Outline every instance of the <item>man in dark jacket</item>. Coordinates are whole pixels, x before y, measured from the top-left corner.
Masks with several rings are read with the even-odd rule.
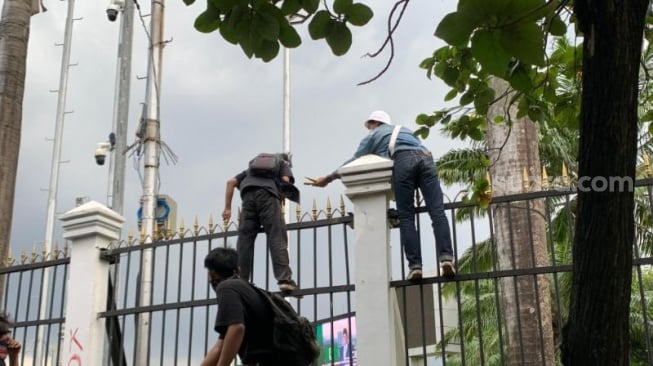
[[[245,365],[274,366],[266,361],[274,357],[270,346],[272,335],[272,313],[262,298],[251,285],[239,278],[238,273],[238,253],[232,248],[215,248],[205,257],[204,265],[208,272],[209,282],[216,293],[218,304],[218,311],[215,322],[214,330],[220,334],[217,342],[210,348],[200,366],[226,366],[231,365],[237,354]]]
[[[242,208],[238,231],[237,249],[239,258],[240,277],[246,281],[250,280],[251,269],[253,262],[255,240],[261,226],[266,234],[267,240],[267,246],[271,256],[274,274],[281,291],[288,292],[295,290],[297,286],[292,279],[292,271],[289,265],[288,244],[286,226],[281,210],[281,201],[283,197],[279,188],[284,184],[292,186],[294,180],[287,155],[277,154],[281,158],[279,162],[280,165],[273,176],[255,175],[248,169],[229,179],[226,184],[225,207],[221,217],[227,222],[231,217],[231,205],[235,187],[239,189],[242,201]]]

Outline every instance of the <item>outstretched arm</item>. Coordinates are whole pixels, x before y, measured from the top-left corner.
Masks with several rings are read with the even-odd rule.
[[[227,181],[225,193],[225,206],[222,215],[223,221],[228,221],[231,217],[231,207],[233,195],[234,191],[238,184],[238,181],[234,176]]]

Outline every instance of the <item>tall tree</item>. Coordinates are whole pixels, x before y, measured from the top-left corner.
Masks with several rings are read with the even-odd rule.
[[[517,118],[517,106],[511,103],[513,91],[505,80],[492,77],[489,82],[498,97],[489,108],[487,133],[493,194],[499,196],[521,193],[525,190],[541,188],[541,170],[537,125],[527,117]],[[554,365],[554,343],[551,312],[550,287],[546,274],[505,277],[500,279],[503,316],[506,330],[507,365]],[[527,269],[549,265],[546,245],[546,225],[544,215],[544,200],[537,199],[495,204],[492,211],[499,266],[501,270]],[[524,182],[523,171],[531,178]],[[495,123],[495,116],[505,122]],[[533,188],[527,185],[534,182]]]
[[[583,34],[583,89],[581,105],[579,157],[579,177],[601,178],[635,177],[637,138],[638,76],[645,21],[649,0],[622,1],[618,0],[576,0],[575,5],[578,27]],[[634,241],[633,190],[631,189],[580,192],[578,196],[578,215],[573,253],[573,274],[571,304],[568,322],[564,330],[563,361],[566,365],[590,364],[597,365],[629,365],[629,307]]]
[[[8,254],[12,221],[15,187],[21,132],[23,99],[25,82],[26,62],[31,16],[39,12],[40,6],[38,0],[5,0],[0,21],[0,257],[4,261]],[[0,276],[0,304],[2,300],[5,280],[4,276]]]

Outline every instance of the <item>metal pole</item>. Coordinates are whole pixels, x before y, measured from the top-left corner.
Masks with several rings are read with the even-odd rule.
[[[151,22],[150,29],[151,41],[149,53],[148,74],[146,92],[146,113],[145,117],[146,129],[144,137],[144,171],[142,205],[142,218],[141,222],[144,235],[145,245],[153,241],[155,218],[156,197],[158,186],[158,176],[160,145],[159,111],[163,41],[164,0],[153,0],[151,4]],[[150,313],[146,311],[138,315],[136,358],[136,366],[148,366],[149,358]],[[143,250],[142,256],[140,286],[140,306],[147,306],[151,305],[152,287],[152,271],[153,257],[152,248]]]
[[[129,101],[130,95],[132,50],[134,15],[134,5],[133,0],[126,0],[121,16],[116,77],[113,121],[112,130],[116,136],[116,141],[113,156],[109,163],[109,190],[107,200],[113,210],[122,215],[124,202],[124,188],[126,161],[124,151],[126,147],[127,132],[129,113]]]
[[[292,161],[290,143],[290,48],[284,48],[283,80],[283,141],[282,141],[284,153],[288,154],[289,157]],[[284,203],[285,205],[285,222],[289,224],[291,215],[290,208],[290,200],[286,199]]]
[[[75,0],[68,0],[67,15],[65,26],[62,56],[58,94],[57,109],[51,168],[50,182],[48,194],[48,201],[45,240],[43,250],[48,256],[51,252],[51,248],[54,235],[54,224],[56,212],[56,206],[61,156],[63,130],[65,114],[68,78],[68,73],[70,65],[70,61],[72,34],[74,15]],[[43,269],[43,282],[41,287],[41,291],[39,309],[39,320],[44,319],[47,308],[47,302],[49,286],[49,280],[50,268],[48,267]],[[45,359],[44,326],[39,326],[37,334],[37,344],[34,365],[41,365]]]

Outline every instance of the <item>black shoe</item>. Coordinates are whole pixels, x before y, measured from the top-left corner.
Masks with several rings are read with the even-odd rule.
[[[410,269],[410,270],[407,277],[407,280],[412,281],[416,281],[421,279],[422,277],[422,271],[421,267],[414,267]]]
[[[292,280],[283,280],[278,282],[279,287],[280,291],[285,292],[291,292],[296,290],[297,288],[297,284]]]
[[[446,260],[441,262],[441,272],[443,276],[447,277],[451,277],[455,275],[456,271],[452,261]]]

